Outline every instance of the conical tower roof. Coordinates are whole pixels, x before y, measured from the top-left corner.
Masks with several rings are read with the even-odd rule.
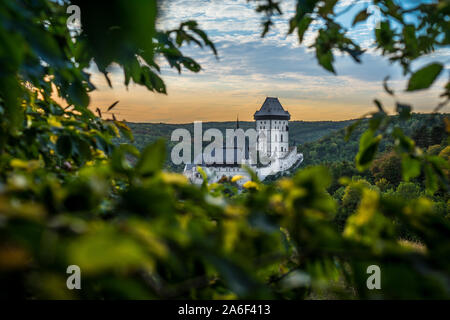
[[[279,98],[273,97],[266,97],[265,101],[259,110],[255,112],[254,117],[255,120],[269,119],[290,120],[290,115],[288,111],[285,111],[278,99]]]

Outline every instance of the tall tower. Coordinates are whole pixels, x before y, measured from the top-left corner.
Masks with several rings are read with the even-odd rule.
[[[281,158],[287,154],[289,149],[288,136],[288,121],[290,120],[290,116],[289,112],[284,110],[278,99],[274,97],[267,97],[259,110],[255,112],[254,119],[256,122],[256,130],[259,136],[257,147],[257,151],[262,155],[273,156],[277,158]]]

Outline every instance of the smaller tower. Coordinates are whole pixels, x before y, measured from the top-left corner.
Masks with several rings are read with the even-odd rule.
[[[289,112],[284,110],[277,97],[267,97],[259,110],[255,112],[254,117],[256,124],[256,130],[259,136],[257,147],[258,152],[261,154],[263,153],[268,156],[273,156],[277,158],[283,158],[289,151],[289,146],[288,135],[290,115]]]

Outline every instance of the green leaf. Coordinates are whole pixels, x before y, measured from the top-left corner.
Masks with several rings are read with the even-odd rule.
[[[119,130],[120,130],[121,134],[125,137],[130,141],[134,141],[134,137],[131,130],[124,122],[118,121],[114,121],[114,123]]]
[[[439,187],[438,182],[438,178],[433,169],[432,166],[428,164],[424,166],[425,178],[425,182],[426,190],[429,195],[433,195],[438,189]]]
[[[353,21],[352,26],[353,26],[359,22],[364,21],[368,18],[369,14],[367,13],[367,9],[364,9],[358,13],[355,17]]]
[[[409,152],[413,152],[415,147],[415,141],[410,138],[404,135],[404,134],[401,128],[395,127],[392,134],[395,139],[395,144],[402,150],[400,151]]]
[[[319,64],[327,70],[333,73],[335,73],[332,63],[334,59],[331,50],[329,50],[324,53],[321,49],[317,48],[316,50],[316,54]]]
[[[375,112],[369,122],[369,128],[374,131],[376,131],[380,126],[383,121],[387,117],[385,113],[383,112]]]
[[[383,81],[383,87],[386,92],[390,95],[395,95],[394,91],[393,90],[389,88],[388,83],[387,83],[390,78],[390,76],[386,76]]]
[[[411,115],[411,107],[412,106],[408,105],[397,103],[396,106],[396,110],[398,114],[399,114],[401,119],[404,120],[409,119]]]
[[[58,138],[56,145],[57,152],[63,157],[65,158],[69,158],[71,156],[72,152],[72,148],[73,148],[72,144],[72,140],[70,136],[68,135],[63,135]]]
[[[144,247],[132,238],[119,233],[113,229],[107,226],[99,225],[102,226],[93,232],[78,238],[71,243],[68,248],[68,259],[73,263],[80,266],[81,270],[87,274],[91,275],[95,274],[99,274],[110,271],[127,271],[152,266],[152,261]]]
[[[362,120],[363,119],[359,119],[347,127],[346,127],[345,141],[348,141],[351,135],[356,128],[361,124]]]
[[[443,68],[443,65],[439,63],[432,63],[422,68],[414,73],[409,80],[407,91],[414,91],[424,89],[426,89],[430,87],[441,72]]]
[[[90,145],[87,141],[83,139],[78,138],[74,140],[73,147],[73,152],[76,156],[76,159],[79,165],[83,163],[87,160],[91,159],[92,155],[91,154]]]
[[[114,102],[111,106],[108,107],[107,111],[109,111],[115,107],[119,102],[120,101],[118,101]]]
[[[312,19],[310,16],[306,16],[304,17],[303,17],[297,27],[298,30],[297,31],[298,35],[299,43],[302,43],[304,36],[304,35],[307,30],[309,26],[312,21]]]
[[[368,168],[374,158],[378,148],[380,142],[382,137],[381,135],[374,137],[374,131],[369,129],[361,136],[359,150],[357,154],[355,159],[358,170],[362,171]]]
[[[406,182],[407,181],[420,175],[421,169],[421,163],[419,160],[412,158],[408,155],[405,155],[402,160],[402,172],[403,178]]]
[[[125,156],[128,154],[134,157],[139,157],[139,150],[132,145],[128,144],[121,144],[113,150],[110,163],[113,170],[117,172],[124,173],[128,173],[132,168],[130,163]]]
[[[161,139],[153,144],[146,147],[142,153],[140,158],[136,166],[136,170],[139,174],[144,175],[151,175],[162,169],[164,163],[166,151],[165,144],[164,140]]]
[[[78,82],[74,82],[73,84],[69,86],[68,92],[69,96],[69,100],[79,107],[86,108],[89,104],[90,100],[85,88]]]
[[[324,4],[321,8],[320,6],[319,13],[324,17],[329,14],[332,13],[335,6],[338,1],[339,0],[328,0],[327,2],[326,0]]]
[[[375,103],[380,112],[384,112],[384,110],[382,104],[378,99],[374,99],[374,103]]]

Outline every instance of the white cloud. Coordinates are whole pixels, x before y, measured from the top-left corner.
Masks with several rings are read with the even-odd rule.
[[[267,95],[274,95],[287,102],[299,119],[342,119],[359,116],[372,107],[372,99],[379,96],[392,103],[392,98],[383,93],[382,80],[387,74],[393,76],[390,84],[400,94],[398,98],[418,106],[418,110],[431,110],[436,104],[434,100],[441,88],[441,82],[435,85],[432,90],[411,95],[401,94],[406,84],[397,67],[391,67],[385,58],[380,58],[372,47],[373,30],[369,30],[363,22],[349,32],[349,36],[368,50],[361,65],[355,64],[349,57],[337,56],[335,65],[338,77],[326,72],[317,63],[313,49],[306,48],[312,43],[321,24],[314,21],[310,31],[305,34],[304,42],[300,47],[296,34],[287,36],[289,18],[295,13],[295,0],[283,1],[284,16],[274,19],[274,28],[261,40],[261,15],[254,12],[254,5],[244,0],[174,0],[165,2],[164,13],[158,26],[167,29],[177,27],[180,22],[194,19],[207,32],[218,48],[220,60],[216,60],[209,49],[201,50],[193,46],[183,47],[183,52],[197,60],[202,66],[202,72],[195,74],[184,72],[181,76],[174,70],[165,65],[161,72],[168,88],[169,96],[153,94],[138,86],[130,86],[129,91],[123,89],[123,76],[116,72],[112,77],[114,90],[108,89],[102,75],[95,74],[94,83],[101,89],[94,101],[106,106],[116,100],[122,101],[115,109],[124,115],[129,115],[129,120],[178,122],[170,118],[176,114],[170,108],[178,108],[185,122],[206,117],[201,110],[209,108],[208,119],[222,120],[232,113],[232,117],[243,108],[251,111]],[[430,58],[448,59],[450,53],[448,49],[435,52]],[[341,0],[336,9],[342,11],[353,0]],[[324,114],[319,113],[324,106],[335,111]],[[360,8],[368,1],[357,1]],[[307,117],[302,110],[311,112]],[[142,114],[149,114],[147,119]]]

